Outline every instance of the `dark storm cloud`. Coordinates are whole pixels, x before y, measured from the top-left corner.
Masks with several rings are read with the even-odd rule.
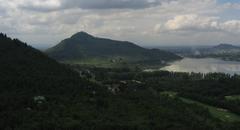
[[[61,9],[63,8],[55,7],[45,7],[31,6],[20,6],[20,9],[32,11],[39,12],[47,12],[56,11]]]
[[[6,15],[7,14],[6,9],[4,9],[0,4],[0,17],[2,17]]]
[[[161,2],[166,1],[173,1],[171,0],[53,0],[45,1],[47,0],[40,1],[42,0],[35,0],[37,1],[26,2],[26,4],[22,5],[19,6],[19,8],[26,10],[28,10],[40,12],[49,12],[59,10],[77,8],[91,10],[95,9],[99,9],[103,10],[104,9],[142,9],[157,6],[161,5]],[[58,5],[54,6],[54,3],[58,3],[61,5]]]
[[[157,6],[161,4],[161,0],[64,0],[63,2],[63,6],[67,7],[65,8],[70,8],[75,7],[83,9],[137,9],[146,8],[154,6]]]

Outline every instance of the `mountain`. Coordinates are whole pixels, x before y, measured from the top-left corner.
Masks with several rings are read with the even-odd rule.
[[[240,52],[240,47],[231,45],[232,44],[220,44],[217,46],[213,46],[215,47],[210,48],[208,52],[214,54],[218,55],[233,54],[239,54]]]
[[[198,51],[202,54],[200,55],[207,56],[222,57],[224,57],[229,56],[227,57],[238,55],[240,54],[240,47],[229,44],[218,44],[220,45],[214,46],[209,48],[201,49]]]
[[[180,59],[181,57],[169,52],[163,51],[156,49],[146,49],[136,45],[133,43],[125,41],[119,41],[102,38],[95,37],[85,32],[79,32],[68,38],[62,41],[57,45],[47,50],[46,53],[51,57],[57,60],[62,61],[82,62],[86,61],[89,62],[93,60],[103,62],[126,62],[130,63],[143,62],[148,63],[146,62],[161,61],[170,61]]]
[[[238,46],[233,45],[231,44],[224,43],[214,46],[208,46],[196,47],[180,48],[169,50],[170,51],[174,53],[178,54],[185,57],[200,58],[217,58],[230,61],[240,61],[240,47]]]
[[[229,44],[223,43],[221,44],[220,44],[216,46],[213,47],[213,49],[223,49],[227,50],[234,49],[240,49],[240,47]]]

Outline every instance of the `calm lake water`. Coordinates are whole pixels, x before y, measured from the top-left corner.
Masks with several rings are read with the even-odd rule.
[[[229,61],[219,60],[221,59],[207,58],[200,59],[188,58],[184,58],[183,60],[170,63],[170,65],[160,69],[174,72],[194,72],[199,73],[199,72],[203,73],[218,72],[226,73],[231,74],[240,74],[240,62]]]

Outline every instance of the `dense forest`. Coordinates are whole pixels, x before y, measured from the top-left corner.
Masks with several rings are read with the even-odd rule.
[[[78,130],[127,130],[142,130],[146,129],[153,130],[232,130],[236,130],[240,128],[240,117],[239,119],[240,101],[236,98],[232,97],[240,94],[240,76],[236,75],[232,76],[224,74],[197,74],[162,72],[144,72],[139,68],[104,68],[74,65],[64,65],[58,63],[39,51],[16,39],[12,39],[3,34],[0,34],[0,97],[1,101],[0,106],[0,130],[40,130],[53,129],[64,130],[69,129]],[[213,115],[208,108],[196,103],[189,103],[182,99],[193,100],[219,108],[230,113],[234,113],[235,117],[231,120],[224,120]]]

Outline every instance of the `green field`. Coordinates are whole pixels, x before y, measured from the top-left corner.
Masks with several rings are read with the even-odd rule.
[[[219,108],[205,104],[200,102],[185,98],[181,97],[178,97],[184,102],[190,104],[196,104],[202,107],[203,107],[207,108],[212,116],[219,119],[223,121],[230,122],[236,122],[240,121],[240,116],[225,109]],[[177,97],[177,92],[166,91],[164,92],[159,93],[162,95],[166,95],[172,98],[173,97]],[[234,97],[234,99],[238,98],[240,97]],[[231,98],[233,98],[232,96]]]
[[[78,60],[64,61],[62,62],[69,64],[76,64],[80,65],[93,66],[101,67],[106,68],[113,68],[124,67],[125,65],[125,68],[127,64],[124,62],[114,62],[110,61],[113,59],[95,58],[90,58],[88,59],[82,60]]]
[[[196,104],[203,107],[208,108],[209,111],[212,115],[213,116],[216,118],[217,118],[223,121],[231,122],[235,122],[240,121],[240,116],[234,113],[228,111],[228,110],[220,108],[215,107],[205,104],[204,104],[200,102],[185,98],[182,98],[181,96],[181,100],[186,103],[195,104]]]
[[[240,100],[240,95],[233,95],[231,96],[225,96],[225,99],[231,101],[236,100]]]
[[[165,65],[166,64],[163,64],[158,61],[147,61],[143,62],[133,61],[136,59],[113,57],[111,58],[91,58],[79,60],[66,60],[62,61],[62,63],[74,65],[91,66],[103,68],[129,68],[133,69],[137,68],[146,69],[157,69],[157,70]]]
[[[172,97],[170,98],[173,98],[177,96],[177,92],[169,91],[163,91],[165,92],[161,92],[160,95]]]

